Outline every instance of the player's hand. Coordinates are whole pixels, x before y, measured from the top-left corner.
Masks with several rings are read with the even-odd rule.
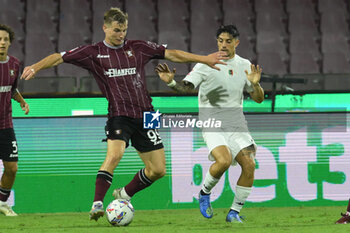
[[[219,106],[219,103],[224,102],[226,97],[230,96],[229,95],[226,89],[223,88],[223,86],[220,86],[212,90],[208,93],[207,93],[206,97],[212,106]]]
[[[33,66],[29,66],[25,67],[22,74],[20,78],[21,79],[29,80],[34,78],[36,73],[36,72]]]
[[[256,65],[251,64],[251,73],[248,74],[248,72],[246,69],[245,72],[247,76],[247,79],[254,85],[259,83],[261,77],[262,69],[258,66],[260,65],[254,66]]]
[[[226,52],[222,51],[218,51],[218,52],[213,53],[206,56],[206,61],[205,63],[212,68],[218,70],[220,70],[220,68],[214,65],[218,64],[221,64],[226,65],[226,63],[219,60],[222,60],[229,59]]]
[[[30,111],[29,106],[25,101],[24,103],[20,103],[20,105],[22,109],[25,113],[27,115],[29,112]]]
[[[161,80],[168,84],[174,79],[174,76],[176,72],[176,70],[177,69],[173,68],[173,71],[171,71],[166,63],[162,64],[158,64],[155,70],[159,76]]]

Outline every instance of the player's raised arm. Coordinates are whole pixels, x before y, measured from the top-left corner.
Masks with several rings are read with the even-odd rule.
[[[23,79],[28,80],[34,78],[35,75],[38,71],[56,66],[64,62],[60,53],[55,53],[48,56],[36,63],[30,66],[25,67],[21,76],[20,79]]]
[[[264,100],[264,91],[260,85],[259,83],[260,81],[262,70],[259,66],[260,65],[254,66],[256,65],[251,64],[251,73],[247,73],[249,72],[246,70],[245,71],[247,78],[251,83],[252,84],[253,92],[249,92],[249,93],[251,97],[255,102],[260,103]]]
[[[159,76],[161,80],[167,84],[167,86],[168,86],[177,92],[180,93],[184,94],[185,93],[189,93],[194,92],[194,85],[190,82],[186,81],[182,81],[181,83],[176,82],[174,79],[174,77],[176,70],[174,67],[173,71],[171,71],[166,63],[162,64],[158,64],[155,70]]]
[[[219,70],[221,70],[216,66],[214,65],[218,64],[222,64],[226,65],[226,63],[219,60],[228,59],[227,54],[226,52],[221,51],[210,54],[206,56],[205,56],[194,54],[179,50],[172,50],[166,49],[165,52],[165,59],[169,60],[173,62],[182,63],[187,63],[191,62],[198,63],[202,63],[207,65],[214,69]]]

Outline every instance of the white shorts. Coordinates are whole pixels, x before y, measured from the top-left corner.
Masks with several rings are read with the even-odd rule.
[[[211,153],[212,150],[217,147],[223,145],[227,146],[229,148],[232,155],[232,161],[231,165],[233,166],[237,165],[237,160],[236,162],[235,158],[240,151],[245,148],[253,144],[256,151],[256,145],[254,141],[249,132],[203,132],[202,134],[207,146],[209,150],[208,160],[212,161],[216,161]]]

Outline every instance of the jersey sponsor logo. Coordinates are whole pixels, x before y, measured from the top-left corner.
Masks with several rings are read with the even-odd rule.
[[[10,158],[14,158],[18,157],[18,154],[10,154],[9,158],[10,156]]]
[[[0,86],[0,92],[10,92],[12,87],[13,86]]]
[[[99,54],[98,53],[97,58],[110,58],[110,55],[103,55]]]
[[[134,68],[118,69],[109,69],[103,73],[109,77],[117,77],[129,75],[133,75],[136,74],[136,67],[132,67]]]

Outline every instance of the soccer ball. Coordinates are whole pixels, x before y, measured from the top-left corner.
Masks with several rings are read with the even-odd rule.
[[[134,215],[134,209],[130,202],[126,200],[122,199],[116,199],[111,202],[107,207],[106,211],[106,215],[108,222],[114,226],[126,226],[132,222]]]

